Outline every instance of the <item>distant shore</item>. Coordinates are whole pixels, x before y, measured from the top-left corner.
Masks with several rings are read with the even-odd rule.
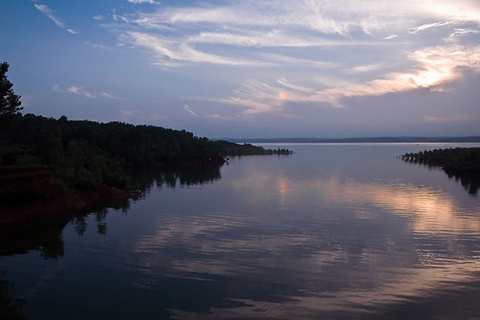
[[[236,138],[226,139],[226,140],[237,143],[480,143],[480,136],[450,137],[429,137],[407,136],[401,136],[397,137],[391,136],[382,137],[340,138],[308,138],[304,137],[294,138],[262,138],[240,139]]]

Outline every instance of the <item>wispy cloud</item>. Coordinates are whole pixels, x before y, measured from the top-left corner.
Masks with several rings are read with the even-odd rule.
[[[128,2],[135,4],[139,4],[144,3],[154,4],[156,2],[153,0],[128,0]]]
[[[412,34],[416,34],[421,32],[432,28],[436,28],[451,25],[457,23],[454,21],[446,21],[444,22],[439,22],[427,24],[423,24],[423,25],[411,28],[410,29],[409,33]]]
[[[97,92],[89,91],[85,90],[85,87],[77,86],[71,86],[66,89],[62,89],[58,84],[54,84],[53,91],[63,93],[70,93],[83,96],[84,97],[90,99],[108,99],[123,100],[123,98],[116,97],[116,96],[108,92],[100,91],[102,92]]]
[[[129,26],[120,38],[122,42],[152,53],[154,64],[164,67],[186,66],[197,63],[206,63],[236,66],[268,66],[308,64],[319,66],[333,63],[319,56],[315,59],[307,58],[306,49],[316,47],[334,48],[340,46],[386,46],[384,40],[391,40],[404,35],[415,35],[432,28],[446,27],[460,24],[466,21],[477,21],[480,11],[476,6],[470,5],[471,14],[467,14],[463,7],[466,0],[454,5],[446,1],[439,1],[440,9],[428,0],[407,0],[400,2],[389,2],[370,0],[361,1],[345,0],[333,2],[325,0],[277,0],[264,2],[246,1],[228,1],[220,5],[207,5],[168,7],[162,7],[150,12],[138,12],[129,16],[115,15],[114,19],[118,22],[122,21]],[[273,49],[290,48],[289,54],[281,53],[277,50],[273,54]],[[143,0],[131,0],[135,3],[152,2]],[[423,23],[428,19],[441,22]],[[369,37],[358,37],[359,33]],[[398,41],[391,41],[393,46]]]
[[[217,113],[213,114],[207,115],[204,117],[207,119],[212,119],[224,122],[235,120],[237,118],[229,116],[221,115]]]
[[[122,41],[152,52],[155,58],[155,63],[165,67],[181,66],[191,63],[207,63],[240,66],[258,66],[260,61],[263,66],[276,66],[281,55],[259,49],[264,48],[293,48],[330,47],[338,45],[365,45],[365,42],[352,41],[351,32],[366,30],[368,25],[369,34],[380,29],[378,24],[366,18],[371,15],[371,9],[360,12],[354,19],[339,13],[344,7],[340,6],[306,0],[304,1],[275,1],[258,3],[251,1],[232,2],[223,6],[164,8],[152,13],[138,13],[137,17],[113,17],[117,21],[122,20],[126,23],[135,24],[137,30],[126,31],[121,37]],[[284,60],[289,59],[291,63],[306,62],[313,64],[321,64],[326,62],[296,57],[296,62],[292,57],[284,56]],[[268,61],[268,57],[278,61]],[[223,50],[218,50],[221,45]]]
[[[476,30],[463,28],[455,28],[454,31],[445,38],[444,41],[448,43],[452,43],[457,42],[459,41],[461,37],[466,37],[464,36],[479,34],[480,32],[480,30]]]
[[[97,95],[94,93],[84,90],[84,87],[71,86],[66,90],[69,92],[75,94],[81,95],[87,98],[92,99],[97,99]]]
[[[148,112],[143,110],[137,109],[123,109],[125,110],[120,110],[118,116],[118,120],[127,122],[132,123],[140,123],[142,124],[147,123],[154,123],[166,119],[162,115],[156,112]]]
[[[54,11],[44,4],[37,4],[35,3],[34,5],[36,9],[37,9],[46,16],[50,19],[59,27],[66,30],[68,32],[72,34],[77,34],[78,32],[72,29],[67,27],[67,26],[61,19],[56,16]]]
[[[199,115],[192,110],[188,105],[185,105],[183,108],[183,110],[187,111],[191,116],[196,118],[200,118],[200,115]]]
[[[471,120],[474,120],[467,116],[463,115],[455,115],[447,117],[437,116],[426,116],[423,118],[424,122],[436,124],[455,123],[473,121]]]
[[[131,32],[127,32],[124,38],[129,40],[135,45],[148,50],[154,54],[157,58],[155,64],[163,66],[168,66],[172,67],[187,63],[208,63],[224,65],[237,66],[253,65],[260,66],[261,63],[241,59],[229,58],[197,50],[185,43],[178,43],[177,41],[168,39],[145,33]]]
[[[101,44],[89,42],[90,41],[86,41],[85,44],[89,46],[102,49],[107,50],[112,50],[112,48],[110,48]]]
[[[382,39],[386,40],[390,40],[398,37],[398,35],[396,34],[392,34],[388,36]]]
[[[138,12],[113,18],[124,27],[119,39],[121,43],[150,54],[154,65],[169,68],[188,67],[199,64],[206,64],[236,67],[241,71],[235,73],[237,83],[229,96],[199,98],[214,101],[221,105],[236,106],[242,115],[283,111],[295,103],[311,103],[326,106],[342,107],[345,99],[366,96],[376,96],[419,89],[442,90],[443,85],[461,77],[464,69],[479,71],[480,49],[476,44],[464,40],[470,35],[479,34],[480,4],[470,0],[409,0],[393,2],[370,0],[361,1],[351,0],[332,1],[326,0],[228,1],[216,5],[207,4],[154,7],[151,12]],[[193,116],[198,115],[187,106],[183,109]]]
[[[369,72],[377,70],[382,68],[383,66],[383,64],[371,64],[367,65],[364,65],[352,67],[351,69],[345,71],[349,72],[358,73]]]
[[[361,96],[376,96],[396,92],[403,92],[423,88],[427,88],[441,90],[441,86],[462,76],[462,68],[465,68],[480,72],[480,46],[472,48],[468,48],[460,46],[453,46],[451,47],[436,47],[419,50],[411,54],[411,59],[419,64],[416,69],[409,72],[396,72],[387,74],[385,78],[375,79],[362,84],[339,88],[330,88],[320,92],[313,97],[309,97],[309,101],[319,101],[328,102],[334,105],[339,105],[342,98]]]
[[[398,72],[387,74],[385,78],[377,79],[372,80],[360,85],[354,85],[350,87],[328,89],[319,93],[316,97],[321,100],[335,104],[343,97],[368,96],[375,96],[395,92],[402,92],[422,88],[437,88],[442,85],[458,78],[462,75],[462,68],[468,68],[480,73],[480,46],[472,48],[468,48],[460,46],[454,46],[450,47],[436,47],[419,50],[411,54],[411,59],[418,63],[416,70],[402,73]]]
[[[385,77],[371,80],[364,83],[352,83],[342,86],[333,87],[321,90],[295,85],[282,78],[271,84],[251,81],[236,89],[234,97],[216,99],[217,102],[244,107],[246,115],[267,112],[279,111],[286,102],[294,102],[325,103],[335,107],[342,107],[341,99],[365,96],[377,96],[397,92],[402,92],[425,88],[433,90],[441,91],[443,85],[462,76],[462,70],[467,69],[480,72],[480,46],[469,48],[458,46],[434,47],[416,51],[409,56],[418,65],[409,72],[394,72],[386,74]]]

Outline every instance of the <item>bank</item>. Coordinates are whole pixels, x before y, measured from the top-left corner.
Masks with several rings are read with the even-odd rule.
[[[27,167],[23,168],[0,168],[0,228],[8,227],[29,221],[60,215],[73,215],[86,210],[100,206],[105,206],[125,199],[141,197],[142,193],[137,190],[125,190],[104,185],[100,185],[82,190],[71,190],[58,180],[54,169],[46,167]]]

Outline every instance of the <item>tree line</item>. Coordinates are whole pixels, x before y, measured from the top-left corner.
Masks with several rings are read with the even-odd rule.
[[[30,114],[18,115],[15,126],[7,136],[8,148],[3,147],[2,166],[38,163],[55,168],[58,177],[70,186],[81,187],[99,183],[119,187],[127,187],[128,181],[126,171],[141,168],[157,166],[192,165],[203,163],[213,163],[224,160],[220,156],[222,149],[221,145],[206,138],[195,137],[192,133],[181,130],[166,129],[161,127],[128,124],[119,122],[101,123],[90,121],[72,121],[63,116],[58,119],[49,118]]]
[[[153,167],[190,166],[201,164],[220,165],[224,163],[224,156],[229,155],[274,154],[290,154],[287,149],[270,150],[248,144],[240,145],[226,141],[212,141],[206,138],[200,138],[184,130],[176,130],[150,125],[135,125],[118,122],[101,123],[85,120],[70,120],[63,116],[57,119],[31,114],[21,115],[22,110],[20,97],[14,93],[12,84],[6,76],[9,66],[5,61],[0,66],[0,172],[7,167],[28,167],[43,166],[54,169],[57,177],[69,187],[76,189],[93,188],[100,184],[124,188],[129,187],[128,171]]]
[[[438,149],[422,151],[417,153],[407,153],[402,156],[402,159],[406,161],[442,167],[445,172],[453,174],[462,174],[466,173],[478,175],[480,174],[480,148],[449,148],[445,149]]]

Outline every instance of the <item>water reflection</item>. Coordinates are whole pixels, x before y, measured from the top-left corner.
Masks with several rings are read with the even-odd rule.
[[[25,222],[25,223],[8,228],[1,229],[0,236],[0,256],[12,256],[18,254],[25,254],[31,251],[39,251],[41,257],[47,260],[57,260],[65,255],[65,244],[63,238],[63,231],[67,225],[73,225],[76,232],[79,236],[84,235],[87,230],[88,226],[87,220],[89,215],[94,214],[98,233],[106,236],[107,228],[106,219],[109,209],[107,208],[102,208],[92,212],[78,213],[74,216],[67,213],[63,216],[53,217]],[[123,199],[109,206],[110,209],[120,210],[126,214],[129,206],[129,199]]]
[[[4,279],[6,275],[5,271],[0,270],[0,319],[9,320],[20,320],[24,319],[22,312],[22,307],[25,301],[21,299],[15,298],[15,291],[12,284],[8,281]]]
[[[169,188],[175,188],[179,185],[181,187],[212,183],[221,179],[220,170],[221,166],[197,166],[191,168],[163,170],[155,169],[133,172],[132,175],[134,182],[140,190],[146,191],[148,194],[152,189],[152,187],[160,187],[165,186]]]
[[[416,316],[411,311],[419,309],[417,302],[436,304],[441,309],[442,301],[451,300],[458,304],[467,286],[474,296],[480,294],[468,285],[478,280],[479,261],[480,207],[478,203],[469,211],[460,210],[461,204],[451,195],[430,187],[395,181],[371,182],[367,183],[338,176],[334,174],[299,179],[264,170],[252,170],[222,184],[227,199],[235,210],[214,212],[208,211],[184,215],[163,213],[158,217],[156,233],[142,236],[135,245],[135,252],[140,256],[141,276],[132,284],[147,290],[157,291],[164,278],[182,279],[192,287],[203,287],[202,294],[211,298],[207,306],[189,311],[170,305],[181,318],[253,318],[286,319],[302,317],[311,318],[379,318],[397,308],[405,312],[404,317]],[[475,304],[462,305],[471,313],[480,311]],[[221,292],[220,296],[211,297],[212,292]],[[210,314],[199,315],[208,309]],[[218,207],[227,205],[219,201]],[[262,208],[251,213],[252,208]]]
[[[155,235],[142,237],[136,246],[136,251],[143,254],[138,264],[145,267],[143,275],[135,284],[154,291],[161,283],[161,279],[165,277],[189,280],[190,285],[202,284],[207,287],[204,294],[225,285],[238,289],[239,284],[242,291],[222,289],[224,299],[232,300],[243,305],[238,311],[269,310],[264,316],[276,318],[274,310],[283,314],[282,318],[287,319],[284,312],[329,311],[344,311],[353,308],[399,303],[439,291],[448,283],[467,283],[474,279],[479,267],[478,260],[471,260],[478,248],[478,242],[469,244],[467,239],[444,241],[439,239],[434,246],[420,238],[412,240],[405,239],[405,234],[394,229],[405,229],[405,225],[390,226],[389,231],[384,224],[373,225],[356,222],[359,226],[322,223],[272,228],[264,225],[258,221],[233,214],[225,215],[212,214],[203,217],[179,219],[175,217],[162,218],[160,230]],[[367,226],[379,235],[365,238],[360,234]],[[222,310],[231,315],[233,310]]]
[[[461,175],[445,172],[450,179],[454,180],[458,183],[460,183],[467,192],[472,195],[477,196],[480,188],[480,177],[476,174],[461,174]],[[420,161],[412,159],[405,159],[404,161],[411,164],[418,165],[425,167],[429,169],[438,168],[438,166],[433,165]]]
[[[354,205],[360,203],[369,203],[389,211],[396,214],[407,215],[413,215],[412,224],[412,230],[417,233],[422,234],[431,234],[440,235],[445,234],[456,235],[468,233],[477,234],[480,230],[480,220],[475,220],[471,217],[458,210],[459,204],[451,195],[433,189],[425,186],[417,186],[400,183],[396,183],[391,185],[373,184],[361,184],[354,182],[349,182],[341,183],[336,177],[332,177],[327,181],[325,186],[317,186],[327,193],[329,198],[333,200],[342,198],[342,202]],[[479,211],[480,205],[476,204]]]
[[[62,233],[63,229],[68,222],[68,219],[60,219],[48,219],[44,221],[24,224],[8,230],[3,229],[0,235],[0,256],[9,256],[17,254],[25,254],[32,250],[38,250],[44,259],[58,259],[64,256],[64,243],[62,237]]]
[[[28,253],[31,250],[39,250],[45,259],[58,259],[64,255],[64,245],[62,234],[64,229],[67,224],[73,225],[76,232],[79,236],[84,235],[89,227],[87,221],[89,215],[95,215],[95,223],[98,234],[107,235],[107,224],[106,220],[108,213],[112,210],[118,211],[126,215],[133,200],[129,199],[111,199],[107,202],[100,202],[80,213],[72,215],[67,212],[63,216],[53,217],[49,217],[32,221],[28,221],[20,225],[1,229],[0,236],[0,256]],[[135,181],[141,183],[142,190],[150,190],[153,185],[161,186],[165,185],[170,188],[175,188],[178,182],[181,186],[210,183],[220,179],[220,174],[219,167],[210,167],[193,168],[185,170],[141,172],[135,174]]]
[[[420,183],[400,174],[383,176],[355,168],[349,172],[350,163],[334,154],[331,164],[324,156],[322,166],[314,171],[311,165],[306,166],[295,156],[280,159],[234,159],[223,171],[206,169],[196,173],[156,172],[150,177],[138,175],[139,185],[151,194],[121,210],[95,210],[91,214],[78,216],[53,228],[48,241],[39,237],[35,245],[29,244],[16,253],[39,249],[40,242],[54,251],[44,263],[51,274],[41,273],[34,296],[29,283],[20,298],[27,297],[28,315],[47,314],[53,319],[93,317],[84,310],[99,310],[96,318],[144,319],[351,319],[468,318],[480,314],[480,307],[477,302],[480,297],[480,203],[460,190],[464,198],[440,188],[423,176]],[[64,313],[48,310],[53,305],[64,305]],[[65,296],[65,287],[74,289]],[[377,165],[371,165],[376,172],[381,171]],[[342,161],[345,168],[336,167]]]
[[[469,175],[456,176],[451,174],[447,174],[449,178],[461,183],[461,184],[464,188],[469,194],[477,196],[478,195],[478,191],[480,188],[480,177],[476,176],[467,176]]]

